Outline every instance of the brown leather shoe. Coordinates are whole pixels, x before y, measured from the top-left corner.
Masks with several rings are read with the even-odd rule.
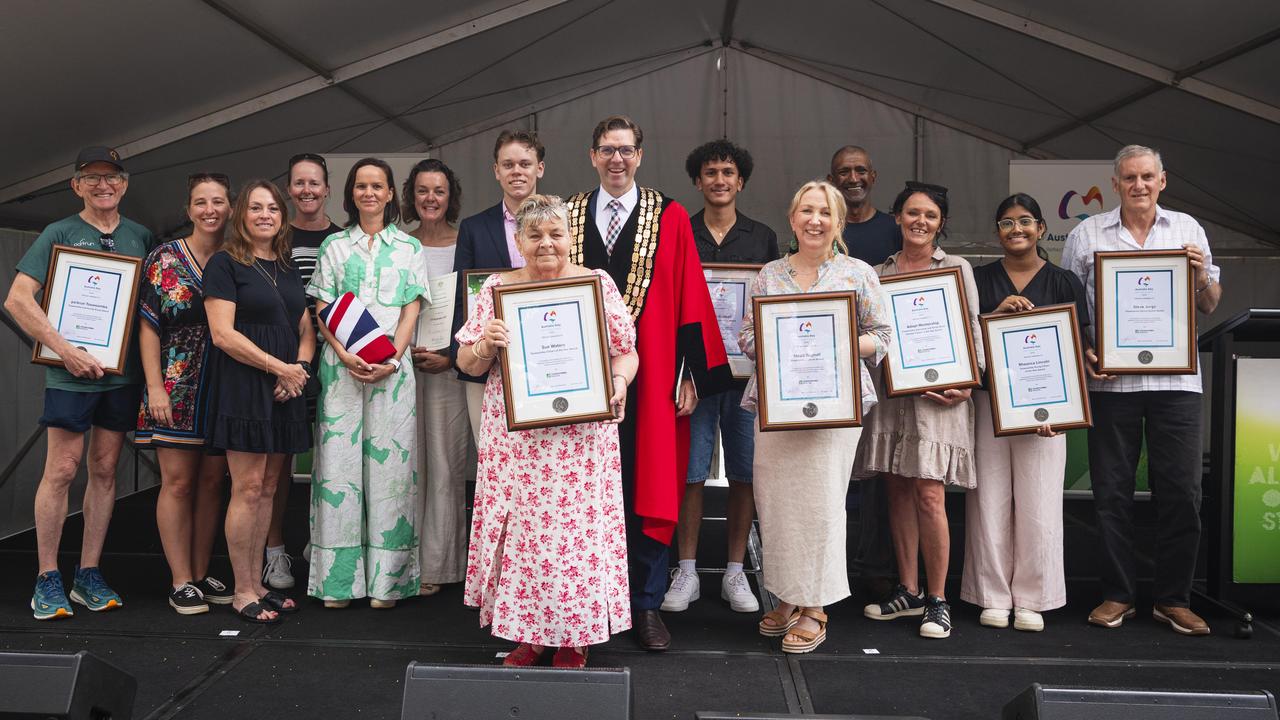
[[[670,634],[661,618],[659,610],[644,610],[633,613],[633,629],[638,644],[644,649],[650,651],[664,651],[669,648],[671,640]]]
[[[1177,633],[1194,636],[1209,635],[1210,629],[1207,623],[1188,608],[1162,605],[1157,604],[1153,611],[1153,617],[1156,621],[1167,624]]]
[[[1110,600],[1106,600],[1094,609],[1088,617],[1088,622],[1101,627],[1110,628],[1119,627],[1125,619],[1133,617],[1137,612],[1131,604]]]

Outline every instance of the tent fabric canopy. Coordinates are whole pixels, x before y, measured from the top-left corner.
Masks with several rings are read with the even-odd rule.
[[[800,182],[825,173],[832,150],[849,142],[869,147],[881,176],[874,198],[883,207],[904,180],[917,176],[953,188],[953,235],[973,243],[991,243],[989,214],[1008,188],[1007,160],[1015,157],[1109,159],[1120,145],[1136,142],[1161,148],[1171,177],[1166,201],[1217,225],[1240,246],[1280,247],[1280,206],[1270,197],[1280,159],[1280,4],[1238,0],[1121,4],[1092,0],[1063,4],[1037,0],[816,0],[808,4],[731,0],[492,0],[477,2],[370,0],[358,3],[226,0],[148,0],[108,4],[72,0],[11,5],[0,20],[1,90],[11,109],[0,118],[6,150],[0,173],[0,226],[36,228],[79,207],[67,184],[71,161],[83,144],[119,146],[133,176],[124,212],[163,234],[181,229],[186,174],[215,168],[237,179],[282,176],[286,159],[297,152],[346,153],[429,152],[451,164],[463,178],[466,214],[497,201],[490,168],[494,131],[505,126],[536,128],[549,149],[543,190],[567,194],[595,182],[585,154],[595,121],[622,111],[635,117],[647,133],[641,180],[699,206],[682,165],[687,151],[710,138],[727,136],[756,154],[756,174],[743,198],[743,210],[782,229],[782,208]]]

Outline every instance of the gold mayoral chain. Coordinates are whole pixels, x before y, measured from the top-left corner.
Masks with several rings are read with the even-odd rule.
[[[629,271],[625,288],[620,288],[634,322],[638,321],[653,273],[659,237],[659,223],[663,200],[662,194],[656,190],[639,187],[639,198],[637,208],[638,222]],[[591,192],[575,194],[568,201],[570,232],[573,242],[570,252],[570,262],[582,266],[584,258],[584,247],[588,209]]]

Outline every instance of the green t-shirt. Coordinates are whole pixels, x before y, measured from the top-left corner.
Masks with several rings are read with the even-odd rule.
[[[31,276],[44,285],[54,244],[102,251],[101,231],[85,221],[77,214],[48,225],[17,264],[17,271]],[[77,392],[100,392],[118,386],[141,383],[141,376],[136,333],[129,346],[124,375],[106,375],[98,380],[76,378],[63,368],[50,366],[46,370],[46,387]],[[152,233],[140,224],[122,217],[118,226],[112,234],[116,253],[145,259],[155,242]]]

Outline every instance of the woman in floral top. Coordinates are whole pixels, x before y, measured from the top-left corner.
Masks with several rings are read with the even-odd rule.
[[[763,586],[780,600],[778,606],[759,621],[759,633],[771,637],[782,637],[782,650],[792,653],[811,652],[826,639],[827,618],[822,608],[850,596],[845,554],[847,525],[845,503],[860,428],[816,429],[763,433],[756,428],[753,487],[765,551]],[[847,208],[839,191],[827,182],[812,181],[801,187],[792,200],[788,218],[798,242],[797,251],[764,266],[750,289],[753,296],[842,291],[853,291],[857,300],[857,355],[877,365],[887,352],[890,330],[877,276],[868,264],[849,256],[841,238]],[[739,337],[742,352],[754,359],[757,351],[752,312],[747,312]],[[860,373],[864,416],[876,402],[875,390],[864,363],[858,363]],[[757,378],[751,377],[744,396],[743,407],[755,411],[757,400]]]
[[[221,244],[223,228],[230,213],[228,178],[219,174],[198,174],[190,177],[187,213],[193,225],[192,235],[157,246],[146,259],[139,303],[139,341],[146,382],[141,404],[136,439],[139,445],[155,447],[161,471],[161,489],[157,503],[157,524],[172,576],[169,604],[182,615],[208,612],[210,604],[231,603],[230,589],[207,573],[221,509],[222,481],[226,471],[225,457],[205,454],[205,435],[208,386],[206,376],[209,335],[201,288],[204,265]]]

